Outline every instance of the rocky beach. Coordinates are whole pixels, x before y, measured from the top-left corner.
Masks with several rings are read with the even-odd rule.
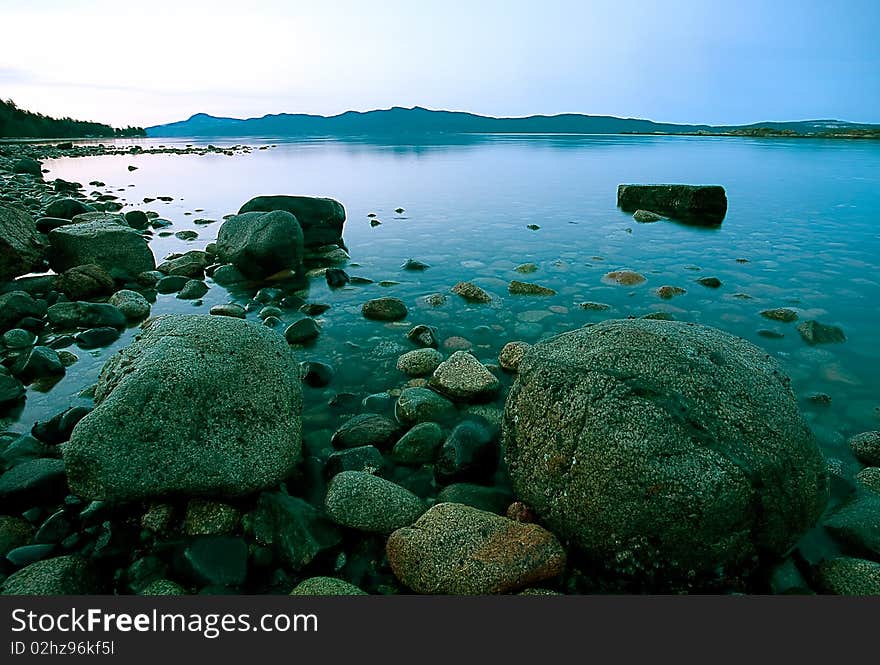
[[[0,592],[7,594],[532,594],[667,593],[880,594],[880,437],[875,384],[864,386],[828,348],[846,348],[851,332],[819,306],[800,303],[801,287],[732,272],[760,263],[776,276],[777,247],[759,259],[730,255],[723,274],[687,262],[670,277],[627,258],[625,245],[642,233],[719,234],[736,202],[723,187],[621,185],[606,195],[614,226],[601,253],[552,236],[542,251],[543,216],[514,214],[521,254],[499,254],[492,229],[469,236],[418,234],[386,241],[397,268],[392,272],[369,261],[385,226],[417,224],[419,212],[403,201],[354,217],[344,199],[248,184],[252,195],[218,216],[206,213],[196,184],[186,200],[133,183],[57,178],[54,165],[85,159],[125,160],[128,174],[185,159],[190,178],[202,160],[270,158],[277,145],[152,142],[0,143]],[[859,399],[839,400],[826,386],[861,389]],[[847,404],[830,426],[822,419],[840,400]],[[475,195],[469,220],[490,208]],[[855,283],[870,291],[877,283],[864,271]],[[565,211],[569,231],[576,238],[575,212]],[[689,260],[700,260],[699,247],[682,248]],[[821,372],[823,391],[811,388],[813,372]]]

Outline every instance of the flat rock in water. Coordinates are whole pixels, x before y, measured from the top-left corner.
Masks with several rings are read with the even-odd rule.
[[[804,341],[810,345],[830,343],[841,343],[846,340],[846,336],[843,330],[837,326],[823,324],[814,320],[808,320],[800,324],[797,329]]]
[[[459,282],[452,288],[452,292],[460,296],[470,303],[489,303],[492,299],[488,293],[478,286],[470,282]]]
[[[131,277],[155,268],[155,260],[147,242],[136,230],[121,224],[103,221],[96,221],[63,226],[50,231],[48,235],[50,244],[49,257],[50,267],[57,272],[63,272],[73,267],[86,264],[95,264],[100,266],[115,278]]]
[[[334,244],[345,247],[342,236],[346,216],[344,208],[338,201],[328,198],[276,195],[278,196],[258,196],[245,203],[239,210],[239,214],[257,211],[285,211],[294,215],[302,228],[305,247],[316,247]]]
[[[556,295],[556,291],[547,287],[536,284],[514,280],[509,283],[508,291],[512,295],[528,295],[549,296]]]
[[[619,270],[606,273],[601,280],[606,283],[627,286],[632,286],[644,283],[647,279],[642,274],[629,270]]]
[[[716,225],[722,222],[726,214],[728,202],[724,188],[716,185],[649,184],[620,184],[617,191],[617,205],[623,210],[629,212],[647,210],[700,224]]]
[[[400,299],[391,297],[384,297],[371,300],[363,304],[362,309],[362,313],[365,318],[380,321],[399,321],[406,317],[408,312],[405,304]]]
[[[462,504],[440,503],[429,510],[411,527],[403,527],[390,535],[386,548],[389,562],[394,573],[401,582],[419,594],[480,595],[506,593],[555,577],[563,571],[566,558],[564,549],[550,532],[535,524],[524,524]]]

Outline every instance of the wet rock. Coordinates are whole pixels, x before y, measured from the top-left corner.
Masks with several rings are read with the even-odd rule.
[[[438,293],[434,293],[424,297],[424,302],[431,307],[437,307],[441,306],[447,302],[447,297],[443,294]]]
[[[380,321],[398,321],[404,319],[407,315],[407,309],[405,304],[400,299],[392,297],[383,297],[367,301],[362,307],[362,313],[365,318]]]
[[[339,544],[341,537],[337,527],[320,512],[303,500],[278,492],[264,492],[260,497],[255,510],[248,517],[249,528],[258,543],[271,548],[280,559],[294,570],[298,570],[309,564],[317,555]]]
[[[403,389],[395,405],[395,416],[402,424],[409,425],[428,421],[445,422],[454,417],[457,411],[452,402],[430,389],[417,387]]]
[[[420,594],[482,595],[510,592],[556,576],[564,569],[566,554],[554,535],[537,525],[519,523],[497,515],[460,504],[440,503],[429,510],[413,526],[400,529],[391,534],[386,547],[389,562],[396,577],[408,587]]]
[[[128,320],[119,309],[109,303],[94,303],[82,301],[62,302],[49,307],[46,313],[50,325],[57,330],[72,330],[78,328],[106,327],[125,328]]]
[[[231,303],[213,305],[210,310],[211,315],[232,317],[242,319],[246,319],[246,312],[244,308],[237,304]]]
[[[260,279],[287,269],[297,269],[303,262],[303,233],[297,218],[288,212],[279,210],[270,212],[250,212],[231,217],[225,221],[219,230],[216,245],[217,255],[221,261],[232,264],[246,276],[255,279]]]
[[[863,559],[844,557],[836,557],[819,563],[816,572],[816,580],[820,590],[830,594],[849,596],[875,596],[880,595],[880,563]]]
[[[533,263],[525,263],[527,264],[522,264],[515,267],[514,270],[522,274],[528,274],[536,272],[538,270],[538,266]]]
[[[198,232],[191,230],[183,230],[175,233],[174,236],[178,239],[184,241],[190,241],[194,240],[198,238]]]
[[[508,291],[512,295],[528,295],[549,296],[556,295],[556,291],[547,287],[536,284],[514,280],[509,283]]]
[[[606,283],[627,286],[635,286],[643,283],[647,280],[642,274],[629,270],[619,270],[606,273],[601,280]]]
[[[7,373],[9,371],[4,368],[0,372],[0,407],[5,407],[18,401],[25,396],[26,392],[25,388],[21,382],[16,378]]]
[[[511,372],[516,372],[521,361],[526,352],[531,348],[530,344],[520,341],[509,342],[504,346],[499,354],[499,364],[502,369]]]
[[[91,409],[84,406],[75,406],[65,410],[46,421],[37,422],[30,431],[37,439],[50,445],[58,445],[68,441],[74,427]]]
[[[426,509],[421,499],[413,493],[394,483],[368,473],[353,471],[345,471],[335,476],[328,486],[325,505],[328,515],[339,524],[362,531],[381,533],[389,533],[401,527],[412,525]]]
[[[396,366],[398,370],[409,376],[415,377],[426,376],[433,373],[443,360],[443,355],[435,349],[431,348],[420,348],[408,352],[399,357]]]
[[[0,282],[10,280],[15,277],[41,268],[43,263],[44,243],[30,214],[19,208],[0,203]]]
[[[142,596],[167,596],[186,595],[186,590],[180,585],[173,581],[162,578],[151,582],[137,593]]]
[[[841,343],[845,341],[846,337],[844,332],[840,327],[836,326],[823,324],[814,320],[809,320],[800,324],[797,329],[804,341],[810,345],[830,343]]]
[[[721,280],[713,276],[708,277],[703,277],[696,280],[699,284],[705,287],[710,288],[718,288],[722,286]]]
[[[430,266],[423,262],[410,258],[401,266],[403,270],[414,271],[423,271],[429,268]]]
[[[633,184],[623,184],[618,186],[617,195],[617,205],[623,210],[629,212],[641,210],[649,210],[699,224],[716,225],[723,221],[727,210],[727,197],[723,187],[714,185],[653,184],[649,185]]]
[[[244,583],[247,573],[248,547],[242,538],[222,536],[197,538],[186,547],[183,554],[188,571],[197,583],[208,586],[213,585],[228,587],[235,587]]]
[[[680,287],[673,286],[667,285],[659,287],[656,291],[657,295],[662,299],[670,299],[678,295],[686,294],[686,290]]]
[[[41,317],[46,314],[46,303],[35,299],[28,293],[21,291],[12,291],[7,293],[0,294],[0,331],[5,331],[13,327],[25,317]]]
[[[8,510],[12,506],[20,506],[37,503],[41,505],[64,496],[66,489],[65,466],[62,460],[49,458],[39,458],[21,462],[4,472],[0,477],[0,499]]]
[[[391,419],[378,414],[366,413],[355,416],[346,422],[335,431],[331,439],[331,444],[338,448],[349,448],[367,445],[373,445],[380,448],[385,447],[390,443],[397,433],[398,425]]]
[[[648,585],[670,583],[675,577],[714,576],[720,568],[734,573],[749,569],[759,552],[784,553],[822,512],[827,498],[827,471],[817,444],[798,412],[797,402],[780,368],[763,350],[718,330],[693,324],[642,320],[613,320],[557,336],[532,347],[522,362],[507,401],[503,426],[505,455],[516,496],[531,506],[553,532],[569,540],[596,561],[615,562],[611,567]]]
[[[94,221],[63,226],[49,232],[49,264],[52,269],[60,273],[77,266],[88,264],[97,264],[114,278],[127,278],[155,268],[155,260],[146,240],[137,231],[121,224],[104,221]]]
[[[437,497],[437,503],[453,503],[462,504],[495,514],[504,515],[512,500],[510,492],[503,489],[470,483],[453,483],[442,489]]]
[[[474,420],[465,420],[454,428],[440,449],[435,466],[435,473],[439,482],[445,484],[454,482],[487,480],[494,473],[498,459],[498,446],[494,431],[485,423]]]
[[[248,201],[239,209],[239,214],[257,211],[285,211],[292,214],[297,219],[302,230],[305,247],[315,247],[333,244],[345,248],[342,235],[346,215],[343,206],[333,199],[301,196],[259,196]]]
[[[212,279],[217,285],[227,286],[248,281],[248,279],[238,268],[230,264],[218,266],[212,275]]]
[[[421,324],[413,327],[407,333],[407,338],[414,344],[420,347],[427,348],[436,348],[438,345],[436,334],[436,329],[430,326]]]
[[[850,438],[848,443],[853,453],[859,461],[868,466],[880,466],[880,431],[871,431],[858,434]]]
[[[239,524],[240,514],[238,510],[228,504],[216,501],[201,499],[193,499],[188,502],[183,527],[184,534],[190,536],[213,535],[213,536],[228,535],[234,533]]]
[[[399,439],[392,450],[392,457],[397,463],[414,465],[433,462],[436,458],[438,451],[443,440],[443,431],[437,423],[431,422],[422,422],[414,426]]]
[[[65,374],[64,366],[55,350],[45,346],[34,346],[21,361],[14,366],[13,371],[21,380],[27,383],[50,377],[59,377]]]
[[[349,276],[344,270],[337,268],[328,268],[324,273],[325,280],[330,288],[340,288],[348,284],[351,280]]]
[[[452,292],[458,295],[470,303],[489,303],[492,299],[488,293],[478,286],[470,282],[459,282],[452,288]]]
[[[35,562],[9,576],[0,587],[0,594],[7,595],[84,595],[97,593],[99,590],[93,569],[87,560],[77,555],[66,555]]]
[[[875,559],[880,558],[880,496],[870,492],[856,497],[842,506],[825,520],[824,526],[834,538],[852,550],[855,554],[868,556]]]
[[[384,468],[384,461],[381,453],[375,446],[365,445],[334,452],[328,457],[324,470],[325,477],[331,478],[344,471],[355,471],[376,474]]]
[[[170,294],[179,292],[189,283],[190,279],[184,276],[170,275],[171,276],[162,277],[156,284],[156,289],[159,294]]]
[[[30,157],[20,157],[13,165],[12,173],[30,175],[42,179],[42,166],[40,162]]]
[[[209,288],[206,283],[200,280],[189,279],[178,292],[176,298],[184,300],[196,300],[201,298],[208,292]]]
[[[75,216],[91,212],[96,212],[95,208],[76,199],[70,198],[62,198],[54,201],[48,205],[44,212],[44,217],[51,217],[72,220]]]
[[[651,223],[661,221],[664,217],[648,210],[639,209],[634,212],[632,216],[635,221],[641,223]]]
[[[33,527],[26,521],[16,517],[4,515],[0,515],[0,557],[4,557],[11,551],[19,547],[27,545],[30,541],[33,535]]]
[[[203,279],[205,275],[205,270],[210,264],[210,258],[205,252],[194,250],[167,260],[157,266],[157,270],[166,275],[186,277],[193,279]]]
[[[119,338],[121,333],[118,329],[110,327],[100,327],[98,328],[92,328],[81,332],[76,335],[76,344],[82,349],[87,350],[101,348],[110,345]]]
[[[3,334],[2,339],[3,343],[8,349],[17,350],[28,348],[34,344],[36,340],[36,335],[30,331],[18,328],[9,330]]]
[[[38,232],[43,234],[47,234],[54,229],[71,223],[71,220],[51,217],[41,217],[36,220],[35,227]]]
[[[309,361],[301,364],[303,375],[303,382],[313,388],[318,388],[327,386],[332,380],[334,372],[332,367],[324,363],[316,361]]]
[[[300,432],[301,386],[298,366],[281,336],[262,327],[229,317],[171,315],[149,320],[131,345],[111,357],[103,369],[97,385],[94,410],[77,424],[64,452],[71,488],[79,496],[89,499],[137,499],[174,493],[240,495],[273,485],[289,475],[300,456]]]
[[[132,322],[140,321],[148,317],[151,310],[151,306],[148,300],[141,294],[135,291],[125,289],[115,292],[107,302],[117,308],[125,317],[127,321]]]
[[[144,230],[148,228],[150,221],[147,215],[143,211],[137,210],[129,210],[124,215],[127,224],[133,228],[139,230]]]
[[[872,466],[862,469],[856,476],[856,480],[864,487],[876,493],[880,494],[880,467],[876,466]]]
[[[760,312],[761,316],[768,319],[785,323],[796,321],[798,318],[798,314],[793,310],[786,308],[776,308],[774,309],[770,309]]]
[[[304,344],[318,337],[320,333],[320,327],[314,319],[308,318],[303,318],[287,327],[284,333],[285,338],[289,344]]]
[[[112,294],[116,286],[113,279],[101,266],[93,264],[87,264],[72,268],[59,275],[56,281],[56,288],[73,300],[88,300]]]
[[[585,302],[579,303],[578,307],[585,310],[590,311],[606,311],[610,309],[610,305],[604,303],[590,302]]]
[[[485,399],[493,396],[500,387],[500,381],[470,353],[463,351],[457,351],[437,367],[429,381],[429,385],[451,398],[464,401]]]
[[[293,596],[348,596],[369,595],[356,586],[346,581],[337,578],[318,576],[308,578],[296,585],[290,593]]]

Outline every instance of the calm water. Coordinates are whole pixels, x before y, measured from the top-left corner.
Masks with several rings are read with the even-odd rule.
[[[365,395],[401,385],[405,378],[393,368],[397,355],[410,348],[403,334],[414,322],[437,326],[441,339],[460,335],[474,343],[477,356],[490,362],[510,339],[534,340],[593,321],[666,310],[678,319],[711,324],[753,341],[780,359],[827,454],[852,463],[843,438],[880,425],[880,362],[877,257],[880,252],[880,142],[670,137],[499,137],[447,145],[383,145],[349,142],[214,141],[218,145],[241,143],[278,146],[238,156],[152,155],[63,159],[46,162],[50,178],[104,182],[133,208],[154,210],[175,223],[171,230],[195,229],[201,237],[191,242],[156,237],[151,244],[159,261],[170,252],[201,248],[215,238],[221,217],[258,194],[306,194],[337,198],[348,210],[345,237],[353,258],[347,272],[377,282],[330,292],[322,276],[312,280],[307,299],[333,305],[320,319],[323,335],[299,355],[331,363],[338,374],[328,389],[308,391],[305,415],[310,432],[328,434],[345,414],[327,408],[327,400],[339,391]],[[730,209],[722,228],[709,230],[662,222],[641,226],[615,207],[617,184],[626,182],[720,183],[727,188]],[[134,333],[130,331],[113,347],[93,352],[73,349],[81,359],[48,394],[31,393],[15,427],[22,429],[77,402],[77,392],[94,381],[105,359]],[[811,347],[803,343],[793,324],[777,324],[759,316],[761,309],[786,306],[801,316],[844,327],[846,343]],[[390,326],[362,319],[359,308],[365,300],[382,295],[400,296],[411,309],[407,322]],[[420,297],[447,290],[459,280],[473,280],[497,298],[491,306],[469,306],[454,295],[442,307],[430,308]],[[160,294],[152,312],[191,311],[206,313],[212,304],[230,301],[246,302],[250,294],[234,295],[214,284],[201,307]],[[517,277],[551,287],[559,293],[553,297],[510,297],[506,285]],[[600,279],[605,272],[623,267],[644,273],[649,280],[639,287],[607,286]],[[653,291],[662,284],[684,287],[688,293],[664,302]],[[410,256],[432,265],[423,273],[405,272],[399,267]],[[575,306],[586,299],[610,304],[609,312],[586,312]],[[694,282],[701,276],[718,276],[724,286],[711,290]],[[817,391],[831,395],[831,405],[816,406],[806,398]],[[537,263],[539,271],[524,277],[512,269],[525,262]],[[145,147],[199,142],[152,139],[140,141]],[[174,202],[142,204],[142,198],[173,195]],[[759,329],[785,333],[781,340],[761,337]],[[205,227],[192,224],[196,217],[219,220]],[[372,229],[366,214],[373,212],[383,224]],[[382,279],[399,283],[380,287]]]

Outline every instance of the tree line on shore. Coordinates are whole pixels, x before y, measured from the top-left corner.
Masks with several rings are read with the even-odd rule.
[[[98,137],[138,137],[146,135],[144,128],[130,126],[123,128],[114,128],[105,124],[94,122],[75,120],[69,117],[55,118],[19,108],[13,100],[0,100],[0,138],[75,138]]]

